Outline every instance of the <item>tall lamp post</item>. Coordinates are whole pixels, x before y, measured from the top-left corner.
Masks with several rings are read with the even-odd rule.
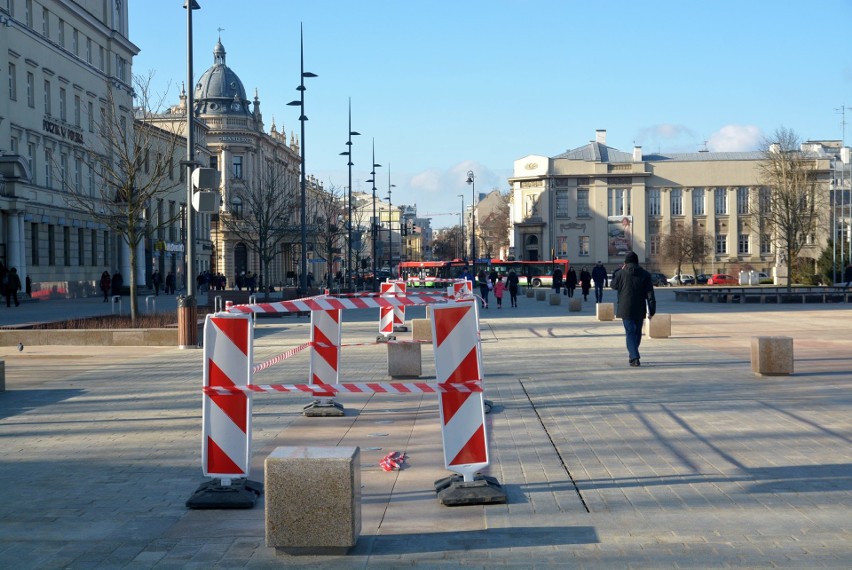
[[[387,195],[389,206],[389,218],[388,222],[389,226],[389,269],[393,278],[393,256],[392,233],[393,210],[391,196],[391,189],[396,186],[391,183],[390,162],[388,168],[388,197]]]
[[[349,100],[348,133],[347,150],[339,154],[348,156],[348,180],[349,184],[348,189],[348,219],[347,226],[348,230],[347,237],[347,277],[346,282],[350,291],[352,288],[352,168],[353,164],[352,157],[352,137],[361,134],[352,130],[351,123],[351,97]]]
[[[376,184],[375,180],[376,176],[375,168],[382,166],[375,162],[375,143],[373,138],[372,147],[372,162],[371,179],[365,181],[372,184],[372,208],[371,231],[371,250],[372,269],[371,290],[376,291],[377,286],[376,271],[377,273],[376,260],[376,247],[377,229],[378,225],[376,222]]]
[[[300,199],[301,213],[300,217],[301,233],[300,287],[303,292],[307,293],[307,236],[306,193],[305,146],[305,123],[308,119],[305,114],[304,103],[304,96],[306,88],[304,84],[304,78],[318,77],[313,73],[304,71],[303,40],[302,24],[300,26],[300,85],[296,88],[300,93],[300,100],[291,101],[287,105],[300,107],[300,139],[301,161],[300,192]]]
[[[472,210],[471,215],[471,226],[470,230],[471,240],[471,260],[472,268],[475,267],[476,259],[476,205],[477,203],[475,193],[475,173],[470,169],[467,173],[467,178],[466,182],[472,186],[472,199],[471,206]]]
[[[465,236],[464,213],[464,194],[458,194],[457,197],[461,198],[461,206],[460,221],[461,237],[460,258],[464,258],[465,244]]]

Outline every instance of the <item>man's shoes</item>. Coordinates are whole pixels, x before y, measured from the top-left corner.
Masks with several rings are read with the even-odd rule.
[[[629,361],[629,365],[632,367],[639,367],[640,365],[640,361],[637,357],[637,359],[630,359]]]

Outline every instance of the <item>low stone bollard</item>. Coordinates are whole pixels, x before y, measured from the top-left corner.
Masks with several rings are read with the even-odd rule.
[[[421,345],[417,343],[397,343],[388,343],[388,375],[393,378],[419,378],[422,373]]]
[[[535,291],[535,297],[537,301],[543,301],[546,299],[547,291],[548,290],[542,289]]]
[[[569,312],[580,312],[582,308],[582,303],[581,299],[577,298],[569,298]]]
[[[595,305],[596,309],[596,317],[598,321],[610,321],[614,320],[614,303],[598,303]]]
[[[645,320],[645,334],[650,338],[669,338],[671,335],[671,315],[657,313],[653,318]]]
[[[769,337],[751,337],[751,366],[754,373],[762,375],[787,375],[793,373],[794,365],[793,339],[789,337],[779,336]]]
[[[552,305],[560,305],[561,301],[562,295],[561,295],[557,293],[552,293],[549,297],[549,304]]]
[[[432,342],[431,319],[411,319],[412,327],[412,340],[417,341]]]
[[[535,291],[533,288],[529,287],[527,287],[525,293],[526,291],[526,297],[529,298],[533,298],[535,295]]]
[[[265,459],[264,474],[266,544],[280,553],[299,555],[317,555],[344,554],[356,544],[361,531],[361,478],[360,451],[358,447],[278,447]]]

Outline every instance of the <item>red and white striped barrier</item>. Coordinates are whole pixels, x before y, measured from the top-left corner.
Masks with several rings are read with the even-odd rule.
[[[311,312],[311,340],[312,348],[311,352],[309,377],[312,384],[336,384],[339,380],[339,374],[341,335],[341,311],[337,309],[331,310],[319,310]]]
[[[437,379],[439,383],[462,384],[482,379],[481,353],[478,337],[477,303],[461,302],[433,307],[432,332]],[[482,392],[447,392],[440,393],[440,409],[445,466],[449,470],[461,474],[466,482],[474,480],[474,475],[489,464],[483,396]]]
[[[403,326],[405,318],[405,306],[393,306],[391,307],[380,307],[380,316],[379,333],[386,337],[392,336],[395,326]],[[406,282],[391,281],[380,283],[380,293],[384,296],[398,295],[405,296],[406,292]]]
[[[467,280],[454,280],[448,288],[447,292],[450,297],[456,299],[473,296],[472,283]]]
[[[407,394],[453,392],[469,393],[482,392],[481,382],[449,383],[441,384],[425,382],[381,382],[379,383],[353,383],[325,384],[251,384],[243,386],[212,386],[204,388],[205,393],[225,396],[232,394],[267,393],[309,393],[315,395],[324,395],[340,393],[366,394],[370,393]]]
[[[325,295],[288,301],[283,301],[271,303],[261,303],[250,305],[236,305],[227,310],[232,313],[288,313],[338,309],[342,310],[390,307],[402,307],[445,303],[448,299],[448,294],[441,292],[428,294],[422,293],[390,294],[372,293],[365,296],[348,297]]]
[[[244,388],[251,384],[253,345],[253,334],[248,315],[235,315],[221,314],[207,316],[204,329],[204,355],[203,384],[205,388],[203,400],[203,427],[202,460],[204,475],[210,477],[233,478],[248,477],[250,464],[251,420],[251,398],[244,394],[226,396],[205,390]]]

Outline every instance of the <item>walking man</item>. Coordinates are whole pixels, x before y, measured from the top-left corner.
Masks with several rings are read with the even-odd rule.
[[[591,274],[594,285],[595,291],[596,303],[601,303],[603,299],[603,290],[607,283],[607,275],[606,268],[603,266],[601,261],[598,261]]]
[[[650,273],[639,266],[637,253],[631,251],[626,254],[624,266],[612,277],[611,288],[617,291],[618,307],[616,316],[622,319],[625,330],[627,347],[630,367],[640,367],[640,358],[639,347],[641,340],[644,320],[647,313],[649,319],[655,315],[656,309],[656,302]]]

